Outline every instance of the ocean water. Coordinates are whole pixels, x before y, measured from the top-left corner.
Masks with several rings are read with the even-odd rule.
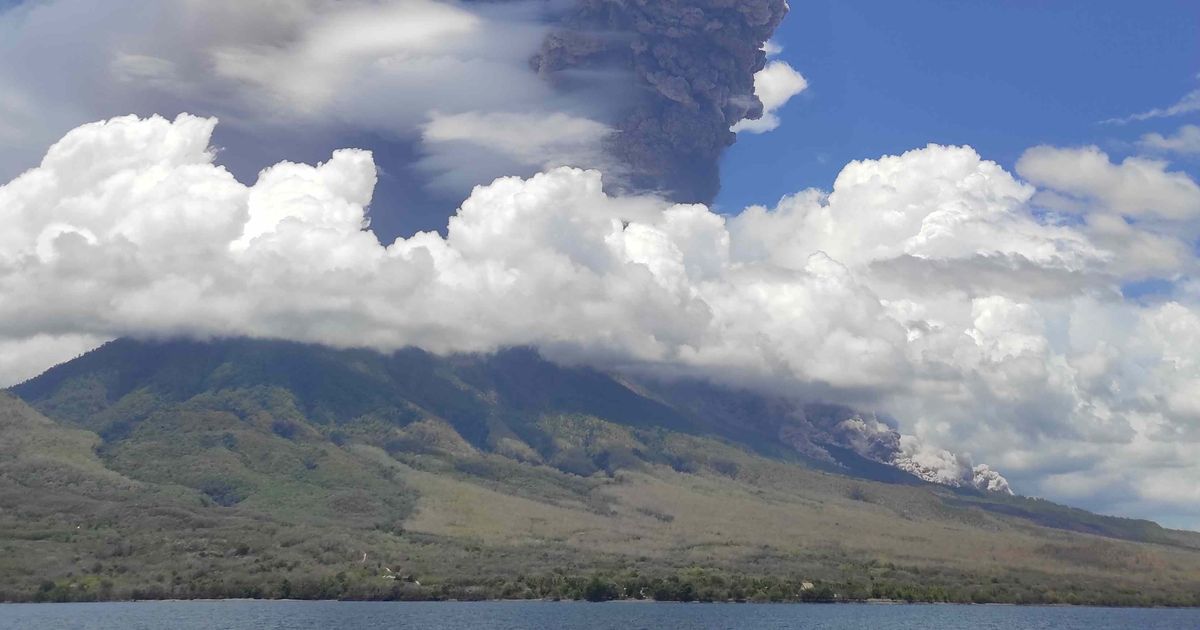
[[[1200,610],[928,605],[772,605],[724,604],[501,602],[477,603],[378,603],[226,601],[222,602],[143,602],[133,603],[0,605],[0,630],[360,630],[422,629],[443,630],[579,630],[622,629],[672,630],[753,628],[758,629],[848,630],[877,629],[923,630],[932,628],[1018,630],[1200,630]]]

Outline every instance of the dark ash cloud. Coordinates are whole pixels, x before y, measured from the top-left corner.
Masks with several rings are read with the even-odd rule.
[[[709,203],[719,191],[718,161],[722,152],[736,140],[730,128],[741,120],[761,118],[764,106],[755,94],[754,75],[766,66],[764,46],[789,10],[785,0],[634,0],[582,0],[564,16],[562,26],[551,33],[533,62],[539,74],[556,83],[578,81],[585,71],[631,70],[638,89],[630,106],[620,112],[614,127],[619,131],[606,142],[606,149],[623,167],[615,184],[620,190],[661,192],[676,201]]]

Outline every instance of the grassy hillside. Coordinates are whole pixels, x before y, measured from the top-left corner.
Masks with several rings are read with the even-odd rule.
[[[789,449],[777,439],[782,403],[700,384],[637,384],[587,369],[561,368],[523,349],[486,357],[439,358],[413,350],[390,355],[238,340],[207,343],[117,341],[14,389],[24,401],[0,396],[0,600],[226,596],[357,597],[614,597],[787,599],[892,597],[930,600],[1196,604],[1200,588],[1200,536],[1027,499],[952,490],[907,477],[856,473],[867,467],[816,462]]]

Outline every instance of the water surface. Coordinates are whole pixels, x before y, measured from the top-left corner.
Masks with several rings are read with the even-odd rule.
[[[1200,610],[928,605],[798,605],[613,603],[597,604],[564,602],[411,603],[288,602],[228,601],[220,602],[154,602],[83,604],[0,604],[0,630],[271,630],[360,630],[422,629],[443,630],[559,630],[656,629],[671,630],[753,628],[771,630],[838,630],[881,629],[922,630],[930,628],[1017,630],[1194,630],[1200,627]]]

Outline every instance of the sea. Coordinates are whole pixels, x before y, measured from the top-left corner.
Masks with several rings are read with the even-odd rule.
[[[882,630],[973,629],[1010,630],[1200,630],[1200,609],[1115,609],[1080,607],[1031,607],[980,605],[765,604],[689,604],[614,602],[598,604],[570,602],[394,603],[267,601],[243,601],[238,600],[60,604],[0,604],[0,630],[381,630],[404,629],[458,630],[588,630],[627,629],[668,630],[713,629]]]

